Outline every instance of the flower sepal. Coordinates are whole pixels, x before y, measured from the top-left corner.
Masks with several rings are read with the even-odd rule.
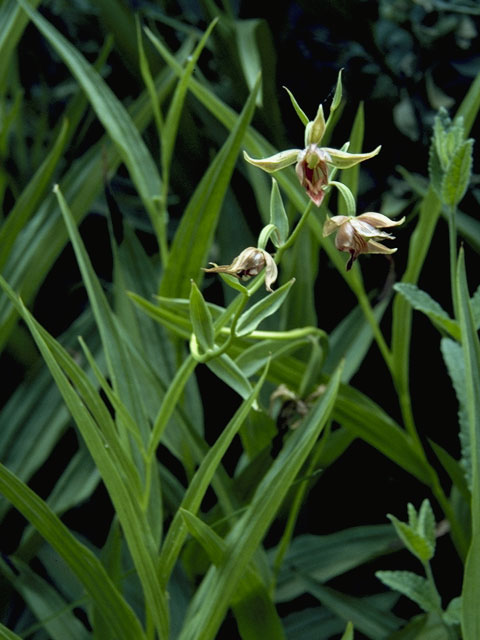
[[[289,149],[265,158],[259,159],[251,158],[246,151],[243,152],[245,160],[251,164],[269,173],[272,173],[287,167],[295,163],[301,150],[299,149]]]

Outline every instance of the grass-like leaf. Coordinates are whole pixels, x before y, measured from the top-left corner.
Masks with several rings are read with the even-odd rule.
[[[263,320],[277,311],[283,303],[289,291],[296,280],[292,279],[270,294],[262,299],[242,314],[239,319],[236,328],[236,335],[240,337],[247,335],[254,331]]]
[[[233,417],[205,456],[198,470],[190,483],[180,507],[196,515],[206,491],[222,458],[234,437],[246,419],[253,405],[264,382],[267,370],[263,374],[247,398],[241,405]],[[159,565],[164,581],[167,582],[187,534],[187,529],[180,510],[178,510],[170,526],[161,550]]]
[[[27,604],[30,609],[52,640],[63,640],[67,637],[72,640],[87,640],[91,637],[87,630],[75,616],[72,610],[68,608],[66,601],[54,587],[46,580],[30,569],[28,565],[15,558],[13,563],[17,572],[12,572],[6,562],[0,561],[1,570],[8,578]]]
[[[42,535],[45,539],[64,559],[83,584],[87,592],[99,608],[102,614],[116,632],[118,638],[129,640],[133,637],[140,639],[145,638],[143,631],[138,620],[133,612],[114,586],[101,563],[89,549],[76,540],[67,528],[40,498],[2,465],[0,465],[0,491]]]
[[[303,578],[306,590],[337,615],[345,622],[352,621],[356,629],[372,639],[382,640],[399,628],[402,621],[389,611],[381,610],[366,598],[357,598],[343,594],[333,589],[317,583],[309,578]]]
[[[212,241],[218,218],[245,132],[253,115],[255,100],[260,84],[259,78],[243,110],[225,143],[209,167],[191,198],[185,210],[174,238],[160,288],[160,294],[170,297],[187,297],[189,292],[189,284],[191,277],[197,281],[201,267],[207,263],[208,253]],[[147,31],[155,45],[158,41],[151,33]],[[161,48],[160,53],[166,57],[168,52]]]
[[[341,371],[337,370],[324,394],[314,406],[301,429],[293,433],[281,453],[258,486],[249,508],[227,536],[227,544],[225,560],[221,567],[212,567],[205,577],[193,600],[180,638],[192,640],[200,637],[204,640],[214,639],[235,591],[237,584],[261,541],[296,475],[315,443],[329,416],[336,398]]]
[[[89,100],[99,119],[117,146],[121,156],[127,167],[145,206],[151,217],[154,229],[157,225],[157,212],[155,200],[161,193],[161,180],[154,162],[146,146],[126,110],[101,77],[86,61],[77,49],[44,18],[30,7],[26,0],[17,0],[24,10],[67,65],[79,84],[88,96]]]

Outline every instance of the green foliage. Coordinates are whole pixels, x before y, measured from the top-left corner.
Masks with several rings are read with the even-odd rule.
[[[6,0],[0,3],[0,203],[0,347],[5,376],[0,416],[0,521],[4,542],[0,564],[0,638],[209,640],[228,634],[251,640],[328,638],[417,639],[478,640],[480,633],[479,479],[480,287],[476,281],[480,234],[471,198],[478,198],[471,133],[480,107],[480,77],[456,60],[455,73],[469,88],[462,100],[450,98],[432,67],[413,73],[422,51],[452,36],[468,51],[478,10],[469,3],[380,2],[375,20],[355,4],[323,3],[320,19],[327,33],[335,22],[335,62],[313,49],[326,47],[315,2],[301,4],[299,25],[284,8],[266,16],[242,3],[142,3],[51,0],[46,3]],[[458,420],[416,417],[423,396],[431,393],[415,368],[430,357],[419,338],[410,349],[418,318],[412,310],[422,311],[440,333],[444,380],[451,382],[458,404]],[[418,510],[409,502],[407,523],[389,514],[392,525],[367,524],[366,497],[373,522],[379,522],[375,492],[361,493],[365,474],[380,488],[396,476],[411,490],[429,494]],[[387,217],[384,228],[359,219],[326,238],[326,220],[376,208],[389,196],[395,214],[408,220],[396,229],[398,254],[374,255],[392,246]],[[426,263],[437,249],[437,223],[444,215],[449,225],[450,287],[432,285]],[[378,594],[363,589],[376,563],[404,547],[421,562],[425,577],[408,571],[377,571]],[[392,611],[403,594],[426,612],[403,620]],[[452,562],[463,581],[450,603],[441,600]],[[256,261],[212,274],[206,264],[234,262],[246,247]],[[456,554],[453,561],[435,541],[447,531]],[[393,122],[371,115],[378,101],[392,110]],[[301,24],[310,46],[285,40]],[[351,59],[358,59],[359,82],[353,77]],[[392,157],[406,166],[396,177]],[[355,48],[345,39],[355,24]],[[427,177],[427,138],[433,121]],[[303,127],[306,149],[297,149]],[[435,279],[446,276],[435,261]],[[465,244],[458,254],[457,233]],[[306,594],[309,606],[296,606]],[[449,253],[441,246],[442,265]]]

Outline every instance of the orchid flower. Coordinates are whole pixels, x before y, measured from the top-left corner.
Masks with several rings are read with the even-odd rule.
[[[225,273],[234,276],[242,280],[248,280],[250,277],[258,275],[265,267],[265,286],[268,291],[272,292],[271,285],[276,281],[278,273],[277,266],[271,255],[263,249],[252,247],[248,247],[241,252],[232,262],[230,265],[220,265],[210,262],[214,266],[210,268],[203,268],[204,272]]]
[[[323,231],[324,238],[336,231],[335,245],[338,250],[350,253],[350,258],[345,269],[350,270],[354,262],[360,253],[392,254],[398,249],[386,247],[379,242],[385,239],[395,239],[392,235],[379,229],[401,225],[406,218],[394,221],[379,213],[369,212],[356,217],[352,216],[338,215],[327,219],[324,224]]]
[[[379,146],[370,153],[352,154],[346,151],[320,146],[326,126],[322,105],[319,105],[315,120],[307,122],[305,129],[305,149],[291,149],[280,152],[272,156],[261,159],[251,158],[244,150],[244,158],[250,163],[269,173],[275,172],[296,163],[296,172],[301,184],[306,190],[308,197],[319,207],[325,195],[325,189],[329,182],[328,177],[329,165],[341,169],[347,169],[378,154],[381,147]]]

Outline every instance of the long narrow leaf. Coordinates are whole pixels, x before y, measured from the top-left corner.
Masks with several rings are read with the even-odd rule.
[[[219,567],[210,568],[192,602],[187,619],[179,640],[193,640],[200,638],[207,640],[215,638],[219,627],[230,603],[239,580],[266,532],[289,488],[323,428],[332,410],[338,389],[341,368],[334,375],[324,394],[314,407],[302,427],[294,433],[258,487],[249,508],[228,535],[225,562]]]
[[[195,514],[199,508],[206,491],[221,460],[231,442],[246,419],[256,399],[265,379],[267,368],[249,395],[244,401],[209,451],[205,457],[190,484],[186,492],[179,509],[175,515],[169,529],[162,548],[159,561],[159,566],[165,582],[167,581],[187,534],[187,528],[181,513],[180,508]]]
[[[64,559],[82,583],[89,594],[99,608],[102,614],[116,632],[117,636],[126,640],[145,638],[139,622],[130,608],[115,588],[101,563],[89,549],[76,540],[70,532],[60,520],[39,497],[0,463],[0,491],[42,535],[45,539]]]
[[[48,21],[30,7],[26,0],[17,0],[24,10],[63,60],[84,90],[99,119],[116,144],[121,156],[127,167],[145,206],[151,217],[155,229],[157,222],[157,212],[154,202],[161,192],[161,181],[156,167],[150,154],[137,129],[121,103],[115,96],[99,74],[87,62],[75,47],[68,42]]]

